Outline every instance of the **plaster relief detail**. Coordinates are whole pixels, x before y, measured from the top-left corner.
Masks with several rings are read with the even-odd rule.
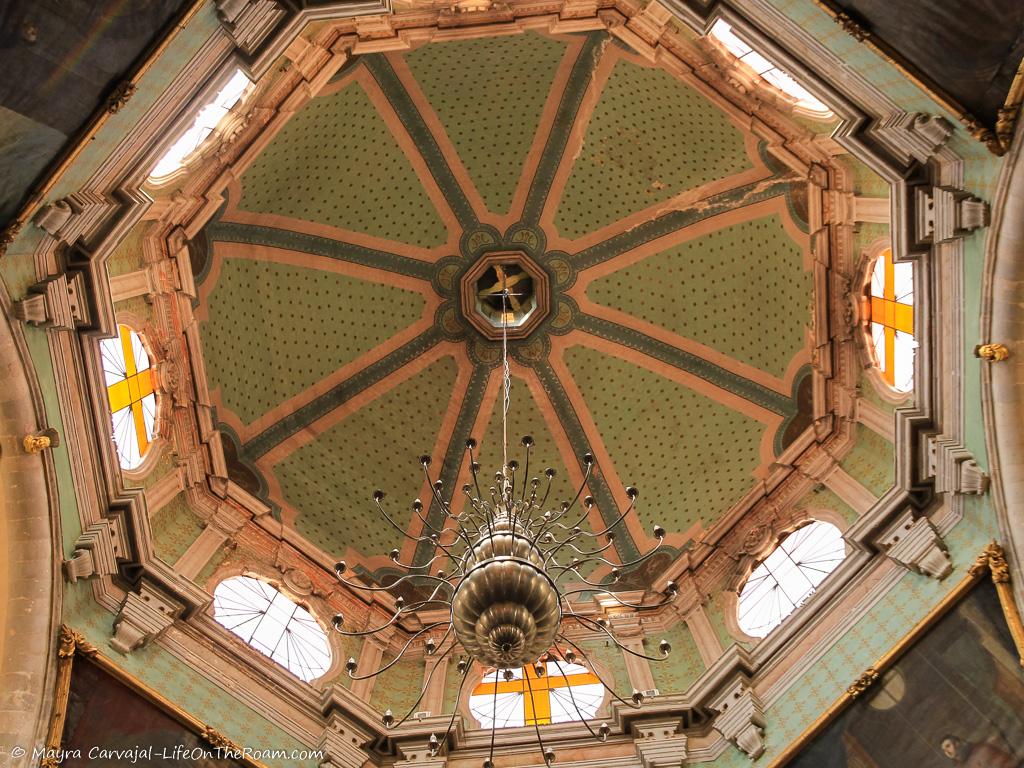
[[[643,768],[680,768],[685,765],[687,754],[687,736],[682,731],[682,722],[679,717],[672,718],[643,720],[633,724],[635,750]]]
[[[712,727],[754,761],[765,751],[764,736],[765,720],[761,701],[747,680],[741,678],[737,680],[719,696],[711,701],[710,708],[718,712]]]
[[[924,516],[914,518],[912,510],[908,509],[889,529],[883,536],[879,543],[889,558],[914,572],[940,580],[952,572],[953,566],[944,542],[932,523]]]
[[[129,592],[114,622],[114,634],[109,643],[118,653],[127,654],[149,643],[163,633],[181,614],[185,606],[148,581],[143,579],[138,592]]]

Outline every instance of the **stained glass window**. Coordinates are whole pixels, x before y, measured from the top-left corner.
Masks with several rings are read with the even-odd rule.
[[[117,338],[101,340],[100,345],[101,356],[113,425],[113,435],[121,467],[125,469],[134,469],[141,464],[154,435],[157,407],[153,375],[148,354],[139,335],[127,326],[119,325]]]
[[[238,102],[252,83],[241,70],[236,70],[230,80],[216,95],[212,101],[199,110],[192,125],[164,154],[150,173],[150,179],[157,181],[172,174],[183,166],[187,157],[196,150],[217,127],[228,113]]]
[[[754,73],[788,96],[800,108],[819,117],[830,117],[832,113],[828,107],[797,82],[790,74],[777,67],[738,36],[727,22],[720,19],[712,26],[709,34],[718,41],[734,56],[744,64],[752,69]]]
[[[845,556],[845,547],[840,531],[829,523],[814,521],[799,528],[782,539],[776,547],[754,570],[740,591],[738,610],[738,623],[743,632],[754,637],[764,637],[776,627],[811,596],[820,583],[841,563]]]
[[[885,381],[897,391],[906,392],[913,390],[914,374],[914,352],[915,348],[913,307],[914,297],[912,265],[905,263],[897,264],[893,262],[891,249],[886,249],[875,262],[870,285],[870,330],[876,363]]]
[[[604,698],[604,688],[597,677],[583,665],[549,659],[541,663],[541,674],[532,666],[509,670],[490,670],[472,692],[469,701],[470,710],[484,728],[497,728],[575,721],[594,717]]]
[[[268,583],[248,576],[240,576],[223,580],[214,591],[214,616],[216,621],[261,653],[269,657],[286,668],[302,680],[309,681],[325,675],[331,664],[331,653],[326,633],[306,609],[292,601]]]

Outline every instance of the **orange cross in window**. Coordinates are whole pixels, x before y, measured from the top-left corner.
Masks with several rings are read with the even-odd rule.
[[[886,249],[880,258],[884,259],[883,297],[871,295],[870,300],[870,321],[884,326],[884,337],[885,359],[880,367],[884,380],[891,385],[895,385],[895,343],[897,330],[913,336],[913,307],[908,304],[897,302],[895,294],[895,272],[891,249]]]
[[[600,684],[598,677],[590,672],[571,674],[538,675],[533,666],[529,665],[521,669],[525,677],[508,681],[486,682],[480,684],[473,690],[473,695],[489,695],[511,693],[523,694],[525,725],[546,724],[551,723],[551,713],[550,692],[555,689],[590,684]]]
[[[119,328],[119,334],[125,365],[125,378],[108,386],[108,397],[112,414],[131,406],[140,455],[145,453],[149,445],[142,405],[142,399],[154,392],[153,373],[151,367],[141,371],[137,369],[137,363],[132,345],[130,330],[122,324]]]

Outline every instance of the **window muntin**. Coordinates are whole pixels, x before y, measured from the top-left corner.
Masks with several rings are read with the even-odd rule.
[[[241,70],[236,70],[232,77],[216,95],[212,101],[200,109],[195,118],[192,125],[164,154],[150,173],[149,180],[158,182],[171,175],[184,166],[187,158],[200,147],[205,140],[220,124],[228,113],[239,101],[252,83]]]
[[[577,721],[594,717],[604,698],[604,688],[597,677],[583,665],[550,660],[543,662],[544,673],[539,676],[533,666],[510,670],[513,679],[506,680],[505,670],[490,670],[474,689],[469,699],[470,710],[484,728],[498,728]]]
[[[845,547],[840,531],[829,523],[814,521],[803,526],[782,539],[776,547],[754,570],[740,591],[738,606],[738,621],[740,629],[749,636],[765,637],[811,596],[820,583],[841,563],[845,556]]]
[[[799,108],[816,117],[824,118],[831,117],[833,113],[828,107],[802,86],[788,73],[776,66],[739,37],[728,23],[719,18],[712,27],[709,34],[718,41],[738,60],[748,67],[757,75],[789,97]]]
[[[914,295],[912,266],[907,263],[893,263],[891,248],[887,248],[877,259],[873,268],[869,291],[869,320],[874,360],[885,382],[897,392],[909,392],[914,388],[914,351],[916,347],[914,336]]]
[[[248,576],[240,576],[223,580],[214,591],[214,619],[256,650],[283,666],[304,681],[311,681],[324,675],[331,666],[331,652],[326,633],[315,619],[306,609],[292,601],[268,583]]]
[[[137,468],[142,462],[153,439],[157,409],[154,378],[148,354],[138,333],[124,325],[118,325],[118,337],[100,341],[100,349],[113,427],[113,436],[121,467],[130,470]]]

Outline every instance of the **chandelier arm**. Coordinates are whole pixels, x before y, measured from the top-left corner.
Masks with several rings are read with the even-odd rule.
[[[451,557],[451,554],[439,554],[434,556],[428,561],[420,565],[402,563],[397,557],[391,558],[393,562],[409,571],[412,571],[418,569],[429,568],[436,560],[446,557]],[[428,538],[427,540],[435,543],[432,539]],[[414,575],[425,575],[423,574],[411,574]]]
[[[417,632],[410,638],[391,662],[371,673],[366,675],[355,675],[350,673],[349,676],[352,680],[360,680],[372,678],[388,670],[397,663],[415,640],[424,633],[443,625],[450,624],[450,620],[446,620],[430,624]]]
[[[545,557],[545,563],[547,563],[549,559],[553,560],[555,554],[561,549],[576,539],[581,533],[575,532],[558,544],[544,553]]]
[[[630,701],[625,700],[606,684],[600,675],[596,675],[597,679],[611,696],[620,702],[631,708],[636,709],[640,709],[640,704]],[[582,657],[590,669],[595,669],[586,653],[576,644],[563,634],[557,634],[556,639],[573,647]],[[561,660],[565,660],[563,656]]]
[[[335,576],[341,583],[349,587],[365,591],[372,591],[376,592],[389,591],[398,584],[413,578],[426,579],[440,582],[450,587],[454,590],[454,585],[449,583],[447,579],[441,579],[437,577],[424,574],[408,574],[397,579],[388,586],[376,587],[366,586],[347,581],[342,576]]]
[[[664,597],[661,602],[653,604],[635,604],[626,602],[618,598],[616,593],[611,591],[606,590],[603,594],[607,595],[623,606],[637,610],[653,610],[663,606],[671,601],[671,597]],[[591,589],[578,589],[562,593],[560,597],[564,598],[570,595],[589,593],[594,591]]]
[[[618,516],[618,518],[601,531],[595,533],[594,535],[599,537],[600,536],[608,534],[611,530],[624,520],[635,508],[635,498],[630,500],[630,502],[626,509]]]
[[[539,508],[543,508],[547,505],[547,501],[549,497],[553,482],[554,476],[548,476],[548,481],[546,487],[545,492],[541,501],[538,506]]]
[[[478,498],[482,497],[483,495],[482,491],[479,485],[478,476],[478,469],[473,469],[476,464],[474,457],[472,446],[467,444],[467,448],[470,460],[470,467],[473,478],[474,485],[476,488]]]
[[[643,562],[656,553],[662,548],[663,542],[663,538],[658,544],[642,556],[635,560],[623,563],[614,563],[602,557],[594,558],[599,562],[617,568],[626,568],[634,566]]]
[[[396,727],[400,726],[410,718],[424,697],[432,677],[438,667],[449,653],[455,648],[457,643],[453,641],[443,653],[438,656],[434,665],[430,670],[422,686],[421,692],[406,714],[391,727]],[[448,628],[437,647],[443,646],[449,635],[452,631],[452,626],[450,623]]]
[[[585,475],[574,497],[567,507],[562,510],[562,515],[567,514],[573,507],[583,493],[587,486],[591,477],[592,471],[594,465],[593,458],[590,461],[586,463]]]
[[[473,661],[473,657],[469,656],[467,662],[466,667],[456,693],[455,701],[458,702],[461,698],[461,692],[463,688]],[[454,724],[455,719],[458,713],[457,705],[454,709],[443,737],[442,741],[447,745],[447,738]]]
[[[569,681],[557,658],[553,659],[563,679],[566,687],[569,693],[570,699],[578,715],[580,720],[594,737],[602,741],[605,741],[593,729],[589,724],[579,707],[572,692],[572,686]],[[597,678],[601,678],[592,668],[591,670]]]
[[[613,546],[613,542],[611,541],[604,546],[596,550],[590,551],[580,549],[570,542],[568,546],[579,554],[587,557],[587,558],[598,555],[606,551]],[[586,535],[585,533],[581,535]]]
[[[446,501],[440,494],[440,490],[431,482],[427,461],[421,461],[425,478],[431,490],[432,497],[441,507],[443,513],[447,516],[451,516],[450,501]],[[427,460],[430,457],[422,457]]]
[[[379,499],[374,499],[375,503],[379,511],[382,515],[391,525],[394,528],[406,538],[417,542],[430,541],[430,537],[415,537],[410,535],[391,518],[383,508],[383,507]]]
[[[540,746],[545,765],[550,766],[551,763],[548,759],[547,752],[539,729],[539,725],[537,721],[536,710],[534,710],[533,722],[537,739]],[[528,689],[530,694],[531,705],[534,701],[532,688],[532,684],[528,673],[524,671],[523,677],[526,679]]]
[[[526,444],[525,446],[526,450],[522,489],[520,497],[520,501],[525,501],[525,497],[527,484],[527,479],[529,476],[530,456],[531,450],[531,444]]]
[[[574,613],[570,607],[570,612],[575,619],[593,628],[593,629],[602,631],[619,649],[636,657],[645,659],[649,661],[661,662],[667,659],[667,655],[659,657],[654,657],[633,651],[621,644],[610,632],[606,627],[586,616]]]

